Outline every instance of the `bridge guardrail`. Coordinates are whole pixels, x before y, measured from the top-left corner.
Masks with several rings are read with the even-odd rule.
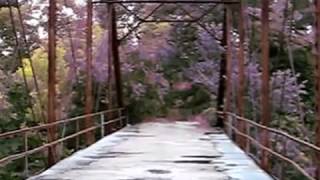
[[[0,139],[8,139],[13,138],[21,135],[24,139],[24,148],[23,152],[16,153],[5,156],[0,159],[0,167],[3,167],[12,162],[19,159],[25,158],[25,171],[28,172],[28,156],[45,151],[50,147],[55,146],[68,140],[79,137],[79,136],[89,132],[94,131],[100,128],[100,133],[101,137],[105,137],[105,126],[115,123],[119,123],[121,129],[123,127],[128,123],[127,113],[125,108],[119,108],[115,109],[112,109],[94,113],[90,114],[83,115],[71,118],[65,119],[51,123],[43,124],[37,126],[29,127],[7,132],[0,133]],[[91,127],[79,130],[71,134],[64,137],[58,138],[51,142],[48,142],[41,145],[30,150],[28,144],[28,139],[29,133],[43,130],[48,131],[50,128],[59,126],[60,125],[64,125],[67,123],[75,122],[84,120],[87,117],[100,117],[100,122]],[[105,118],[111,113],[115,114],[115,118],[110,119]]]
[[[268,127],[260,124],[254,121],[237,115],[237,114],[229,112],[225,112],[217,111],[217,114],[221,116],[229,116],[233,117],[236,121],[240,121],[245,122],[246,127],[247,131],[246,132],[242,132],[230,122],[229,121],[224,123],[226,126],[235,132],[235,134],[245,138],[245,139],[249,141],[245,150],[248,155],[249,153],[249,149],[248,145],[252,143],[256,145],[261,149],[284,161],[285,161],[290,164],[303,175],[310,180],[316,180],[313,176],[309,174],[306,170],[293,160],[279,153],[268,147],[267,147],[261,143],[256,139],[250,135],[249,130],[251,129],[247,126],[249,125],[258,128],[261,130],[267,131],[269,133],[273,133],[284,137],[294,142],[299,144],[312,150],[316,153],[320,154],[320,147],[317,146],[309,142],[302,140],[283,131],[273,128]],[[255,158],[254,160],[256,161],[259,159]]]

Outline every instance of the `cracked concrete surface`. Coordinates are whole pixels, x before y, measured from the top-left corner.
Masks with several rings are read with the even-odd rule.
[[[51,168],[39,175],[28,179],[33,180],[225,180],[229,179],[246,180],[271,180],[272,178],[263,171],[246,155],[224,134],[216,129],[206,129],[199,127],[197,123],[193,122],[181,122],[159,123],[144,123],[127,127],[113,134],[102,139],[95,144],[63,160]]]

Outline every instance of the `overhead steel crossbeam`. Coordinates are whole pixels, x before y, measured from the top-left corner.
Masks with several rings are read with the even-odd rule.
[[[217,6],[213,6],[215,7],[209,9],[209,11],[207,11],[198,18],[197,18],[198,20],[194,22],[209,34],[210,36],[218,41],[219,41],[221,40],[217,38],[214,33],[211,32],[205,25],[198,21],[200,20],[209,14],[211,10],[212,10]],[[190,12],[181,6],[177,5],[177,6],[191,18],[195,18]]]
[[[203,24],[199,22],[202,19],[208,15],[213,9],[217,7],[217,4],[216,4],[203,12],[200,16],[194,16],[187,10],[182,7],[180,3],[177,3],[176,6],[179,10],[180,9],[186,14],[187,18],[183,19],[151,19],[150,17],[160,9],[165,3],[160,4],[152,10],[149,14],[144,17],[140,17],[135,11],[131,10],[123,3],[119,3],[120,7],[121,7],[131,15],[135,17],[138,21],[139,22],[135,25],[130,25],[129,33],[128,31],[124,36],[119,39],[120,42],[127,38],[128,36],[134,32],[139,28],[141,24],[146,23],[184,23],[182,22],[189,23],[196,23],[202,28],[211,36],[217,40],[218,40],[212,32]]]
[[[127,38],[127,37],[137,29],[138,29],[143,22],[144,21],[139,21],[136,26],[135,26],[131,29],[130,30],[130,31],[121,38],[119,40],[120,42]],[[156,11],[164,5],[163,3],[159,5],[151,11],[148,15],[143,18],[144,19],[146,19],[153,15]]]
[[[216,39],[216,37],[202,24],[199,21],[203,18],[208,15],[213,8],[209,10],[204,11],[202,15],[198,17],[191,16],[193,15],[184,9],[181,9],[186,13],[187,13],[188,18],[186,19],[149,19],[153,14],[165,4],[215,4],[215,5],[220,4],[240,4],[240,0],[97,0],[92,2],[94,4],[118,4],[126,11],[130,14],[134,16],[138,21],[136,25],[130,25],[130,30],[124,36],[119,39],[119,43],[125,39],[139,28],[141,24],[146,23],[180,23],[184,22],[189,23],[196,23],[200,26],[206,31],[213,37]],[[129,9],[125,4],[133,4],[131,3],[144,4],[159,4],[153,11],[146,16],[142,18],[134,11]],[[176,6],[179,7],[178,5]]]
[[[199,16],[194,16],[190,15],[191,13],[189,11],[185,10],[184,11],[189,18],[183,19],[173,20],[175,19],[165,19],[161,20],[161,19],[156,20],[154,19],[149,20],[147,19],[143,21],[147,23],[149,22],[153,23],[160,22],[187,22],[194,23],[199,21],[206,16],[216,7],[217,7],[216,3],[214,6],[209,8],[208,10],[204,10],[204,12]],[[181,7],[180,4],[176,4],[176,5],[178,8]]]
[[[166,23],[183,22],[188,22],[192,23],[196,22],[200,20],[211,12],[211,10],[215,8],[218,5],[214,4],[216,5],[212,7],[207,10],[204,10],[204,11],[200,16],[196,17],[190,16],[191,13],[188,12],[186,15],[190,17],[189,18],[181,19],[160,19],[150,18],[155,12],[149,16],[147,17],[149,18],[143,18],[138,15],[134,10],[130,10],[125,4],[121,3],[118,4],[125,10],[125,11],[134,16],[137,20],[142,21],[144,22],[142,23],[161,23],[168,22]],[[177,6],[178,8],[178,3]]]
[[[203,3],[208,4],[206,3],[221,4],[238,4],[241,2],[238,0],[97,0],[92,3],[184,3],[191,4],[195,3],[196,4]]]

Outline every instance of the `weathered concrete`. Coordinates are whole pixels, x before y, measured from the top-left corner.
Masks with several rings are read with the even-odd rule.
[[[134,180],[223,180],[230,179],[253,180],[270,180],[272,179],[265,173],[248,157],[223,134],[217,130],[200,128],[196,123],[180,122],[174,123],[145,123],[133,126],[127,127],[120,131],[101,140],[87,149],[83,150],[68,158],[36,177],[30,178],[30,180]]]

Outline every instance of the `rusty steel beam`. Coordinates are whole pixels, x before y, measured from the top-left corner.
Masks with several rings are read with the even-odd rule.
[[[171,4],[181,3],[194,4],[210,4],[208,3],[215,4],[237,4],[241,1],[237,0],[223,0],[225,1],[219,0],[97,0],[92,3],[100,4],[101,3],[110,3],[108,4],[115,3],[113,4],[120,3],[124,4],[133,3],[146,3],[150,4],[155,3],[162,3]]]
[[[238,72],[239,70],[238,79],[238,83],[237,102],[237,108],[238,114],[240,117],[244,117],[244,98],[245,78],[245,54],[244,50],[245,42],[245,19],[244,4],[243,0],[240,5],[239,20],[238,24],[239,24],[238,30],[239,32],[239,39],[238,60]],[[238,143],[243,150],[246,149],[248,141],[243,137],[240,137],[237,139]],[[245,133],[247,132],[247,127],[245,123],[241,121],[239,122],[238,120],[238,128],[240,132]]]
[[[113,63],[115,81],[115,85],[117,94],[117,103],[118,107],[122,107],[124,106],[123,101],[122,82],[121,73],[121,67],[119,55],[119,43],[117,31],[117,26],[116,13],[115,8],[113,4],[108,4],[108,15],[109,19],[108,23],[109,41],[111,48],[111,56]]]
[[[315,145],[319,147],[320,147],[320,66],[320,17],[320,0],[314,0],[315,8],[315,48],[316,52],[315,57],[315,70],[316,84],[315,82],[316,88],[316,133],[315,131],[316,136]],[[320,179],[320,154],[318,151],[316,154],[315,162],[316,166],[316,179]]]
[[[270,124],[271,119],[270,104],[269,87],[270,89],[269,82],[270,78],[269,65],[269,0],[262,0],[261,23],[262,24],[261,31],[261,45],[262,73],[261,100],[261,124],[268,127]],[[270,170],[269,169],[269,154],[267,151],[263,150],[262,151],[261,167],[266,171]],[[262,129],[261,134],[261,140],[263,145],[268,148],[270,146],[269,135],[267,131]]]
[[[93,7],[92,0],[88,0],[87,3],[87,12],[86,33],[86,72],[85,93],[85,114],[89,114],[92,113],[93,107],[93,97],[92,84],[93,86],[92,77],[92,69],[93,63],[92,65],[93,57],[92,45],[93,41],[92,37],[93,31],[92,33],[93,17]],[[94,143],[95,139],[94,134],[91,130],[90,132],[85,133],[85,140],[87,145]],[[92,117],[89,116],[85,118],[84,125],[85,129],[92,127],[94,124]]]
[[[232,32],[232,16],[231,12],[230,7],[226,6],[225,9],[225,20],[226,26],[225,30],[226,36],[225,58],[226,64],[226,73],[225,88],[226,86],[225,93],[225,105],[224,109],[225,115],[225,120],[224,118],[225,123],[228,122],[228,117],[227,112],[231,112],[232,94],[232,44],[231,40]]]
[[[205,31],[213,38],[219,42],[220,41],[222,41],[216,37],[215,33],[210,31],[205,25],[200,22],[200,20],[209,14],[216,6],[213,7],[209,9],[209,11],[204,12],[200,17],[196,18],[188,11],[184,8],[181,6],[179,6],[180,9],[187,14],[190,18],[195,19],[197,20],[193,23],[195,23],[199,26]]]
[[[221,56],[219,78],[219,83],[217,97],[217,104],[216,106],[217,112],[221,112],[224,111],[224,102],[226,85],[225,81],[226,81],[225,77],[227,68],[226,67],[227,63],[226,62],[226,53],[222,53]],[[224,11],[223,32],[223,37],[221,41],[221,46],[225,48],[226,48],[227,42],[227,14],[225,9]],[[224,121],[223,117],[218,114],[220,113],[217,113],[216,118],[217,116],[217,121],[216,126],[223,128],[224,128]]]
[[[140,21],[135,25],[137,26],[135,26],[130,29],[128,33],[127,33],[117,41],[120,43],[124,40],[136,30],[138,29],[143,22],[144,21]],[[142,19],[147,19],[154,14],[157,10],[161,8],[164,4],[160,4],[154,8],[148,15],[147,15]],[[110,3],[109,5],[111,5]]]
[[[113,91],[114,88],[113,83],[113,79],[114,75],[113,70],[113,47],[112,45],[113,43],[111,27],[112,29],[112,8],[109,3],[108,5],[107,3],[107,14],[108,12],[107,18],[107,22],[108,40],[108,63],[108,78],[107,85],[108,83],[107,95],[107,99],[106,99],[108,103],[107,107],[108,109],[112,109],[113,107],[113,100],[114,102]],[[112,133],[112,129],[114,129],[114,124],[111,124],[107,126],[104,126],[105,131],[105,135]],[[115,113],[107,113],[107,119],[112,119],[114,114]]]
[[[56,91],[55,87],[56,83],[56,28],[57,16],[56,11],[57,7],[56,0],[50,0],[49,3],[49,11],[48,18],[49,16],[48,29],[48,83],[48,105],[47,103],[48,109],[48,123],[52,123],[56,121],[56,112],[55,114],[56,106]],[[51,166],[55,164],[58,160],[58,157],[57,150],[56,146],[50,146],[48,149],[48,165]],[[55,141],[57,138],[57,126],[53,126],[48,128],[48,139],[49,143]]]
[[[140,17],[134,10],[130,10],[125,4],[119,3],[120,7],[122,7],[125,11],[131,15],[132,15],[137,19],[140,21],[141,21],[144,19]]]

